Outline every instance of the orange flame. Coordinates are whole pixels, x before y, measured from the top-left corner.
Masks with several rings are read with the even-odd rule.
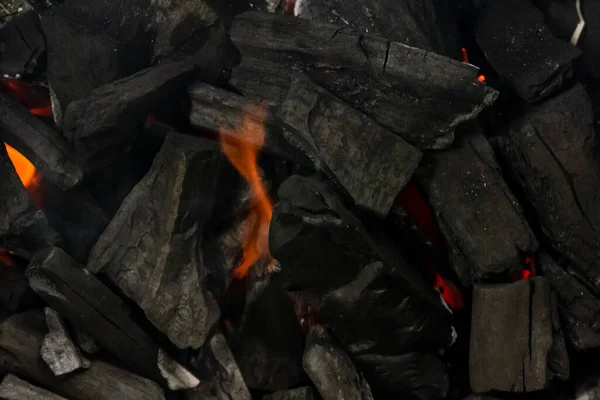
[[[9,157],[14,166],[17,173],[23,185],[27,188],[35,184],[36,169],[30,161],[24,156],[15,149],[9,145],[5,143],[5,146]]]
[[[248,183],[254,198],[254,205],[248,217],[253,221],[250,228],[245,234],[243,246],[243,259],[234,272],[235,278],[241,278],[245,276],[250,268],[259,260],[269,260],[269,269],[273,269],[274,261],[270,255],[268,244],[268,230],[272,215],[272,204],[261,178],[258,165],[258,153],[264,144],[265,134],[264,122],[266,110],[262,109],[257,113],[246,113],[242,116],[240,126],[233,128],[221,128],[220,133],[220,140],[223,151],[232,164]],[[255,116],[259,115],[259,121]]]

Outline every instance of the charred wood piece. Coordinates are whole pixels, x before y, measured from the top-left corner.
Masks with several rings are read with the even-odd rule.
[[[453,331],[450,312],[445,308],[439,295],[395,250],[394,246],[381,240],[378,245],[359,220],[344,207],[331,189],[316,179],[292,176],[281,185],[278,192],[280,201],[275,205],[269,233],[270,251],[281,266],[281,271],[273,276],[273,282],[286,287],[293,286],[324,298],[321,307],[330,310],[323,322],[330,324],[346,348],[363,343],[369,343],[368,350],[380,354],[396,354],[423,341],[444,347],[453,341]],[[363,323],[362,318],[368,320],[377,315],[379,319],[370,323]],[[352,324],[357,318],[362,320],[360,324]],[[367,351],[361,344],[360,349]]]
[[[105,274],[144,310],[148,319],[180,348],[198,348],[204,344],[210,330],[221,314],[213,294],[205,288],[205,275],[211,274],[211,268],[215,268],[215,281],[221,285],[228,279],[235,265],[221,264],[212,267],[208,259],[215,254],[203,254],[202,249],[205,226],[226,212],[230,214],[232,192],[239,178],[220,150],[217,143],[178,134],[170,134],[165,141],[149,172],[135,187],[124,201],[93,249],[88,262],[88,269],[92,272]],[[219,185],[222,179],[229,185]]]
[[[20,180],[11,162],[4,145],[0,144],[0,184],[0,249],[13,252],[17,255],[30,259],[36,251],[51,245],[58,244],[61,240],[60,236],[48,226],[47,218],[42,211],[36,208]]]
[[[67,143],[61,135],[29,112],[26,108],[4,94],[0,94],[0,141],[6,142],[25,156],[39,169],[43,176],[54,183],[63,190],[71,188],[79,183],[83,177],[83,172],[76,162]]]
[[[386,216],[391,208],[399,192],[408,181],[417,167],[422,155],[420,151],[355,109],[335,97],[304,77],[293,78],[288,93],[278,108],[277,115],[290,131],[286,133],[288,142],[302,151],[312,160],[317,168],[323,170],[356,205],[380,216]]]
[[[61,316],[53,309],[46,307],[45,310],[46,320],[49,331],[45,336],[40,349],[41,356],[44,361],[56,376],[64,375],[82,368],[89,368],[90,362],[80,355],[67,330],[64,322]]]
[[[41,310],[14,315],[0,322],[0,371],[4,373],[12,373],[26,378],[51,390],[57,394],[73,400],[112,400],[116,399],[131,400],[165,400],[164,391],[155,383],[98,359],[93,359],[89,369],[60,377],[56,377],[42,360],[39,352],[46,330],[44,315]]]
[[[0,304],[13,313],[20,311],[34,304],[38,298],[31,289],[25,274],[25,268],[17,262],[7,253],[0,252]]]
[[[540,267],[543,274],[557,293],[559,302],[559,310],[563,322],[566,338],[573,347],[579,350],[585,350],[600,347],[600,303],[597,297],[575,276],[556,263],[548,254],[542,253],[538,258]]]
[[[374,354],[358,355],[352,358],[358,369],[364,374],[371,386],[374,394],[379,399],[394,399],[401,395],[408,395],[421,400],[439,400],[447,398],[450,387],[450,382],[445,365],[436,355],[425,353],[408,353],[401,355],[383,356]]]
[[[235,139],[244,140],[261,147],[261,151],[278,156],[283,159],[302,165],[311,166],[312,162],[303,154],[288,143],[284,136],[282,127],[275,119],[274,112],[267,102],[258,99],[248,98],[210,85],[200,81],[190,86],[188,90],[192,103],[192,108],[190,114],[190,122],[193,127],[215,133],[226,134],[236,134]],[[264,142],[259,144],[251,141],[257,138],[253,135],[244,135],[244,130],[254,132],[264,132]]]
[[[77,157],[93,164],[97,162],[106,163],[111,160],[110,151],[124,149],[132,143],[138,130],[142,128],[149,114],[158,106],[170,102],[173,95],[184,89],[194,69],[193,63],[185,62],[168,62],[163,64],[143,70],[127,77],[97,88],[86,98],[72,102],[67,107],[64,118],[64,132],[75,149]]]
[[[357,371],[350,358],[335,341],[323,326],[316,326],[309,332],[303,359],[304,368],[320,394],[323,400],[336,400],[341,398],[349,400],[369,400],[373,399],[369,385],[366,381]]]
[[[7,76],[18,79],[27,74],[33,74],[37,72],[42,62],[41,58],[46,49],[46,45],[39,18],[37,14],[33,11],[23,13],[12,19],[0,28],[0,71],[1,76]],[[2,12],[2,4],[0,1],[0,15]]]
[[[510,276],[520,270],[524,254],[533,254],[537,249],[538,243],[528,224],[516,199],[505,182],[491,146],[486,139],[477,122],[462,125],[459,129],[460,134],[452,149],[427,153],[416,175],[419,183],[426,193],[441,230],[447,241],[451,264],[463,284],[468,286],[475,282],[489,281],[494,278]]]
[[[533,103],[550,96],[558,91],[566,80],[572,77],[573,60],[581,55],[581,51],[576,47],[553,36],[544,22],[543,13],[530,1],[511,0],[507,1],[490,1],[483,9],[477,22],[476,40],[494,69],[527,102]]]
[[[263,400],[317,400],[315,390],[311,387],[302,387],[298,388],[285,391],[281,391],[270,394],[263,397]]]
[[[579,84],[549,100],[528,110],[519,118],[515,118],[500,144],[499,149],[513,175],[533,209],[549,243],[566,258],[574,272],[589,285],[600,291],[600,195],[596,189],[600,176],[600,166],[596,152],[597,139],[593,127],[593,113],[590,101],[583,87]]]
[[[474,285],[470,353],[470,379],[472,391],[480,393],[494,390],[512,392],[529,392],[544,389],[554,377],[565,378],[569,373],[569,365],[563,338],[556,334],[557,315],[552,309],[557,304],[553,301],[549,283],[544,278],[538,277],[532,279],[522,280],[511,284],[481,285]]]
[[[34,257],[27,271],[31,286],[45,301],[71,321],[71,322],[94,338],[100,346],[115,356],[131,369],[174,390],[181,389],[180,377],[169,375],[169,370],[179,373],[184,368],[180,366],[176,368],[169,366],[170,361],[168,357],[131,317],[131,311],[122,300],[93,275],[79,265],[62,250],[55,248],[41,252]],[[197,385],[199,381],[187,372],[188,379],[183,388],[189,388]]]
[[[232,353],[223,334],[217,331],[202,349],[197,361],[197,368],[205,373],[206,375],[201,384],[196,388],[185,392],[185,400],[216,400],[220,399],[251,400],[252,398]]]
[[[278,104],[289,91],[291,71],[304,72],[315,82],[418,148],[437,149],[448,147],[453,142],[455,128],[460,122],[475,118],[483,108],[492,104],[497,97],[497,91],[477,82],[478,68],[439,55],[374,36],[359,34],[347,27],[298,18],[277,16],[267,13],[249,12],[237,16],[232,24],[231,38],[241,52],[242,62],[232,73],[231,84],[245,95],[252,95]]]
[[[25,399],[30,400],[66,400],[66,399],[49,391],[31,384],[13,375],[7,375],[0,385],[0,398],[7,400],[21,400]]]
[[[245,312],[239,329],[240,335],[233,349],[234,355],[248,388],[269,391],[283,390],[296,387],[305,382],[305,376],[302,366],[302,356],[304,348],[304,336],[295,314],[291,299],[284,291],[268,286],[248,308]],[[272,328],[277,325],[277,329]]]

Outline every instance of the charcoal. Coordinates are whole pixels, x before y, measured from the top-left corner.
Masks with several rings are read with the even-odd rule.
[[[99,359],[93,359],[89,369],[80,371],[60,377],[55,377],[42,360],[39,352],[46,330],[44,314],[40,309],[14,315],[0,322],[0,373],[12,373],[29,380],[71,400],[112,400],[116,399],[131,400],[164,400],[163,390],[155,383]]]
[[[257,139],[252,135],[243,133],[248,132],[264,132],[264,139],[260,150],[298,164],[308,166],[312,165],[311,161],[303,154],[286,141],[282,128],[276,121],[271,108],[263,101],[242,96],[199,81],[190,86],[188,90],[192,101],[192,106],[190,114],[190,122],[193,127],[214,133],[227,134],[235,134],[236,139],[251,141]],[[258,145],[260,143],[252,142],[250,143]]]
[[[476,37],[478,43],[495,71],[526,101],[532,103],[548,97],[557,92],[572,75],[573,60],[580,56],[581,52],[578,48],[555,37],[545,24],[542,12],[531,1],[508,0],[504,1],[491,1],[483,9],[477,22]]]
[[[27,74],[33,74],[39,70],[42,59],[41,58],[46,49],[46,46],[38,15],[33,11],[24,12],[13,18],[0,29],[0,75],[19,78]]]
[[[241,52],[242,63],[233,70],[230,83],[246,96],[256,96],[278,104],[289,91],[291,71],[304,72],[316,83],[365,114],[418,148],[437,149],[449,147],[454,139],[454,129],[460,122],[475,118],[483,108],[492,104],[498,96],[496,91],[477,81],[478,68],[439,55],[374,36],[360,34],[345,26],[250,11],[236,17],[231,28],[231,39]]]
[[[576,384],[575,394],[571,397],[575,399],[596,400],[600,400],[600,376],[595,372],[592,376],[588,377],[580,382]]]
[[[7,400],[21,400],[25,399],[30,400],[66,400],[65,398],[48,391],[42,388],[33,385],[13,375],[9,375],[5,377],[0,385],[0,398]]]
[[[596,80],[600,79],[600,21],[597,17],[600,12],[600,2],[596,1],[585,1],[581,7],[581,9],[585,22],[585,26],[582,32],[580,40],[578,44],[583,51],[583,61],[586,67],[587,72]]]
[[[25,268],[7,254],[0,252],[0,304],[5,307],[13,313],[24,309],[36,303],[36,297],[30,287],[27,279],[25,275]]]
[[[206,352],[204,357],[200,357],[202,365],[198,367],[206,372],[209,376],[196,388],[185,392],[185,400],[214,400],[221,399],[250,400],[252,398],[232,353],[225,338],[222,333],[217,332],[207,341],[206,348]]]
[[[582,31],[586,24],[585,18],[580,18],[581,4],[581,0],[533,0],[533,3],[541,10],[544,15],[544,22],[554,35],[564,41],[577,45],[581,37]]]
[[[149,68],[95,89],[88,97],[69,104],[65,112],[64,121],[64,133],[74,147],[79,158],[95,164],[101,156],[105,156],[101,163],[110,162],[110,152],[127,147],[132,144],[138,129],[142,127],[148,116],[157,106],[169,103],[174,95],[185,86],[193,71],[194,65],[188,62],[172,62]]]
[[[201,256],[204,232],[214,221],[222,216],[222,210],[230,211],[231,190],[235,188],[236,176],[232,166],[227,161],[216,143],[178,134],[170,134],[165,141],[149,172],[129,194],[93,249],[87,267],[91,272],[104,274],[144,310],[148,319],[179,348],[198,348],[203,345],[211,328],[219,318],[220,312],[214,296],[206,287],[205,274],[213,276],[221,285],[224,278],[220,279],[210,272],[218,269],[222,277],[228,275],[234,266],[230,265],[211,265],[206,261],[211,255]],[[219,181],[229,183],[219,186]]]
[[[28,0],[3,0],[0,4],[0,22],[4,23],[8,22],[20,14],[34,10],[33,6],[32,6]]]
[[[0,141],[6,142],[25,156],[43,175],[47,179],[55,184],[63,190],[71,188],[79,183],[83,177],[82,170],[75,160],[67,143],[61,135],[29,112],[26,108],[4,94],[0,94]]]
[[[263,400],[316,400],[317,398],[314,389],[311,387],[301,387],[299,388],[293,389],[285,391],[281,391],[270,394],[263,397]]]
[[[47,218],[42,211],[35,207],[27,192],[23,186],[9,158],[4,146],[0,145],[0,184],[0,250],[12,251],[16,255],[29,258],[38,250],[53,244],[58,244],[61,240],[60,236],[48,226]]]
[[[304,336],[295,314],[292,301],[284,291],[268,286],[247,309],[240,328],[240,337],[233,351],[236,360],[245,381],[249,389],[257,389],[265,391],[273,391],[289,389],[300,385],[305,377],[302,367],[302,356],[304,348]]]
[[[553,341],[564,341],[563,337],[558,337],[555,332],[555,326],[560,322],[552,320],[557,316],[552,310],[554,304],[549,283],[543,278],[538,277],[531,279],[523,280],[510,284],[474,285],[470,353],[470,380],[473,391],[479,393],[494,390],[513,392],[529,392],[544,389],[555,376],[562,378],[568,374],[568,360],[564,344],[553,343]],[[565,354],[556,354],[560,348]],[[564,370],[556,370],[558,366]]]
[[[558,295],[559,303],[559,308],[568,342],[576,349],[583,350],[600,347],[600,303],[598,299],[585,285],[555,262],[547,253],[541,253],[538,258],[540,268],[544,276],[550,283]]]
[[[408,354],[386,356],[376,355],[360,355],[353,357],[356,366],[364,374],[371,386],[377,399],[393,399],[408,395],[421,400],[445,399],[448,394],[450,383],[445,366],[437,356],[429,353],[406,353]]]
[[[482,133],[478,123],[468,123],[459,128],[460,135],[452,149],[425,154],[422,165],[417,174],[417,180],[426,193],[441,230],[447,241],[449,254],[452,266],[463,284],[467,286],[474,282],[488,281],[496,277],[506,277],[520,271],[524,254],[533,254],[538,246],[536,239],[531,230],[516,199],[505,182],[492,148]]]
[[[49,10],[42,15],[42,24],[48,45],[48,82],[53,94],[53,109],[58,126],[62,124],[62,117],[66,108],[71,102],[88,97],[94,89],[131,74],[141,69],[149,66],[149,62],[144,63],[141,57],[134,58],[129,43],[107,31],[104,25],[104,21],[97,21],[88,14],[72,6],[66,5],[59,5]]]
[[[421,158],[421,152],[364,115],[327,92],[307,79],[299,77],[292,80],[288,93],[279,108],[277,115],[289,129],[288,141],[306,153],[319,169],[323,170],[353,201],[356,205],[382,216],[386,216],[399,192],[411,177]]]
[[[339,399],[356,400],[364,400],[373,399],[369,386],[362,376],[358,373],[350,358],[335,341],[323,326],[315,326],[308,334],[303,360],[304,368],[324,400],[335,400]]]
[[[324,323],[339,324],[339,329],[333,331],[343,337],[342,344],[348,348],[351,344],[368,343],[371,351],[393,351],[411,347],[423,341],[439,346],[446,346],[454,339],[450,312],[445,308],[438,292],[425,282],[383,237],[377,237],[377,243],[357,218],[346,209],[328,187],[314,178],[292,176],[281,185],[278,193],[280,201],[275,205],[269,233],[270,250],[273,256],[281,265],[281,271],[273,277],[274,282],[285,287],[295,287],[314,294],[331,295],[323,299],[322,310],[330,310]],[[373,322],[363,324],[362,319]]]
[[[413,0],[360,0],[334,0],[328,1],[296,0],[295,14],[302,18],[349,25],[362,33],[382,36],[389,40],[398,42],[424,50],[454,58],[458,56],[459,47],[458,40],[458,31],[456,27],[450,6],[445,2]]]
[[[513,122],[500,143],[499,149],[512,173],[515,180],[532,206],[548,242],[568,261],[571,267],[587,284],[600,290],[600,220],[599,194],[594,188],[600,180],[600,168],[595,151],[596,139],[592,124],[593,114],[589,98],[581,85],[576,85],[570,89],[551,99],[526,111],[522,116],[513,118]]]
[[[56,376],[67,374],[82,368],[89,368],[90,362],[78,354],[78,350],[71,338],[67,330],[63,319],[56,311],[46,306],[45,310],[46,320],[49,331],[45,336],[40,349],[41,356],[44,361]]]
[[[82,330],[76,326],[73,327],[74,334],[74,338],[76,342],[78,347],[84,352],[88,354],[93,354],[97,353],[102,350],[97,344],[93,336]]]
[[[32,288],[49,304],[67,318],[74,324],[94,338],[98,344],[119,359],[131,369],[172,389],[180,389],[180,379],[166,374],[163,370],[170,364],[168,357],[132,318],[132,312],[127,305],[98,279],[80,266],[62,250],[55,248],[38,253],[31,262],[27,272]],[[187,388],[196,386],[199,380],[192,378],[187,384]],[[184,367],[169,367],[177,372]]]

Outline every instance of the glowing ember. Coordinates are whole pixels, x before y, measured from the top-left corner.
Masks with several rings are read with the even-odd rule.
[[[478,81],[484,83],[482,82],[486,82],[486,79],[484,75],[479,75],[477,79]]]
[[[521,269],[519,273],[515,276],[513,277],[513,281],[516,281],[531,278],[536,276],[536,269],[535,258],[533,257],[526,257],[525,260],[525,267]]]
[[[462,47],[461,50],[460,58],[461,62],[469,64],[469,60],[466,48]],[[483,83],[486,82],[486,79],[484,75],[479,75],[477,79],[478,81]]]
[[[8,155],[11,160],[20,179],[24,186],[27,188],[35,184],[36,170],[32,163],[25,157],[14,148],[5,143],[5,145]]]
[[[258,165],[258,154],[264,143],[265,132],[264,127],[264,120],[265,110],[263,109],[256,113],[248,113],[242,116],[242,121],[239,127],[232,129],[223,127],[220,132],[220,140],[224,152],[232,164],[248,183],[254,198],[254,205],[247,219],[252,219],[251,228],[244,234],[243,257],[241,262],[234,272],[235,278],[242,278],[255,263],[261,260],[269,260],[269,270],[273,269],[274,261],[270,255],[268,244],[268,230],[272,215],[272,204],[261,178]],[[257,122],[256,115],[263,116]]]

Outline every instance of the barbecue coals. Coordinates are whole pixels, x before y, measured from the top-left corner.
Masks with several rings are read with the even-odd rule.
[[[596,0],[418,0],[101,0],[0,0],[0,399],[69,400],[339,400],[461,400],[592,400],[600,393],[596,358],[600,343],[600,200],[595,191],[600,179],[596,133],[599,112],[598,47],[600,19]]]

